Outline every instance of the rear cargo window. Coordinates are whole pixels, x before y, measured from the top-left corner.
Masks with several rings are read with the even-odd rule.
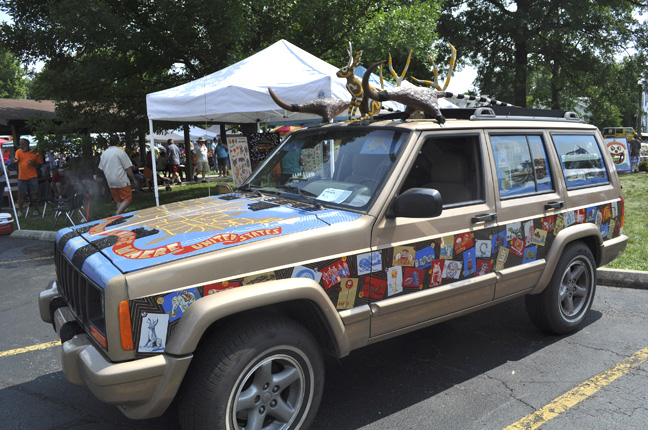
[[[565,177],[567,188],[571,189],[583,187],[600,185],[609,182],[608,174],[603,161],[601,151],[595,139],[594,135],[552,135],[560,159]]]
[[[549,170],[546,153],[541,136],[533,135],[508,135],[504,136],[491,136],[491,143],[493,147],[497,170],[500,198],[512,197],[552,191],[554,189]]]

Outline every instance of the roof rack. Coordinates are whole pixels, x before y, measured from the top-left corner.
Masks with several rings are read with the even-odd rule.
[[[462,108],[440,109],[445,118],[459,119],[480,120],[517,120],[556,121],[585,122],[575,112],[559,110],[537,109],[516,107],[504,106],[492,106],[488,107]]]

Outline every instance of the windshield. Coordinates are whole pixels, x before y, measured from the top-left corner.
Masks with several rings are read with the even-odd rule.
[[[367,209],[382,187],[397,158],[398,154],[410,132],[370,128],[355,129],[345,127],[337,129],[320,129],[293,134],[272,154],[269,160],[245,182],[240,189],[280,195],[284,197],[306,200],[317,206],[335,206],[353,210],[363,211]]]

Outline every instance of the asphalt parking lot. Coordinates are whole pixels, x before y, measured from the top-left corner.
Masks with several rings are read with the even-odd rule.
[[[568,336],[547,336],[533,327],[525,313],[523,300],[517,300],[364,348],[340,360],[327,360],[324,398],[313,429],[326,430],[361,429],[546,429],[641,429],[648,420],[648,290],[600,286],[585,329]],[[68,384],[61,371],[57,337],[51,327],[39,319],[36,297],[54,276],[51,242],[0,235],[0,323],[3,328],[0,340],[0,427],[10,429],[176,429],[176,412],[173,408],[160,418],[143,421],[129,421],[117,409],[97,401],[85,387]]]

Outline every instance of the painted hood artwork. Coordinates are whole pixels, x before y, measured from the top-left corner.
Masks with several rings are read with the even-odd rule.
[[[150,266],[253,242],[262,241],[286,235],[325,227],[357,219],[361,214],[334,209],[317,209],[309,204],[274,196],[259,197],[255,194],[229,194],[169,204],[60,230],[57,235],[56,244],[74,264],[101,286],[114,276],[143,269]]]

